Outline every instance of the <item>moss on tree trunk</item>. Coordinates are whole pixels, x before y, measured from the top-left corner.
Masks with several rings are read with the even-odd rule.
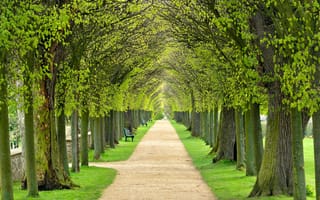
[[[292,174],[292,164],[291,141],[291,131],[290,120],[290,115],[286,112],[286,108],[282,104],[282,100],[279,85],[275,83],[275,87],[270,91],[269,99],[268,112],[268,119],[266,136],[265,143],[265,149],[260,170],[258,174],[256,182],[253,189],[250,194],[249,197],[258,196],[271,196],[275,195],[286,194],[291,195],[293,191]]]

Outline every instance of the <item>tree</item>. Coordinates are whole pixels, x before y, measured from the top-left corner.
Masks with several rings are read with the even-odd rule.
[[[0,163],[1,193],[1,198],[5,200],[9,200],[13,199],[13,185],[12,181],[11,162],[10,156],[9,135],[9,131],[8,110],[8,106],[7,102],[8,98],[7,93],[7,78],[6,80],[7,69],[6,65],[8,64],[6,58],[8,55],[5,49],[2,47],[0,50],[0,87],[1,91],[0,96],[0,139],[1,137],[0,144],[0,149],[1,157]]]

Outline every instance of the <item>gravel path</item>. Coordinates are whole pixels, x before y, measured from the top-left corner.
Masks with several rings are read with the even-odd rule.
[[[160,120],[151,128],[138,145],[135,151],[129,160],[120,162],[102,163],[91,163],[91,165],[105,167],[115,168],[118,172],[117,176],[113,184],[104,190],[101,200],[149,200],[153,199],[160,200],[211,200],[215,198],[210,189],[202,179],[200,174],[193,165],[190,158],[174,129],[167,120]]]

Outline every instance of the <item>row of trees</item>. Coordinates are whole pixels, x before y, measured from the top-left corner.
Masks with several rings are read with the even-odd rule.
[[[310,116],[313,118],[313,132],[315,155],[316,183],[316,197],[320,200],[319,131],[318,123],[319,119],[319,14],[320,6],[319,1],[275,1],[271,0],[261,1],[240,0],[218,1],[187,1],[174,0],[169,2],[164,0],[159,4],[160,14],[171,26],[171,37],[178,45],[171,46],[171,50],[165,53],[161,63],[168,68],[167,72],[168,76],[167,83],[167,96],[173,110],[180,111],[175,113],[176,119],[185,123],[191,128],[193,135],[198,136],[206,132],[204,136],[216,153],[215,162],[221,159],[237,160],[237,168],[246,167],[247,175],[257,175],[256,183],[249,196],[263,196],[283,194],[294,195],[294,199],[306,199],[303,154],[303,130]],[[267,108],[268,119],[264,150],[263,151],[260,121],[260,105]],[[218,106],[220,110],[220,122],[218,129],[216,124]]]
[[[8,123],[8,104],[15,103],[24,113],[24,131],[25,172],[24,186],[28,188],[28,196],[38,196],[38,189],[49,190],[53,189],[70,188],[75,186],[70,177],[67,162],[65,142],[65,117],[71,117],[73,150],[72,171],[79,171],[78,126],[80,118],[82,143],[81,164],[88,165],[87,146],[88,122],[92,119],[91,127],[94,138],[95,159],[98,159],[107,141],[112,148],[121,136],[123,126],[136,129],[142,119],[147,120],[151,117],[149,110],[159,110],[156,100],[151,97],[159,91],[159,83],[150,77],[159,73],[156,69],[150,67],[154,61],[154,55],[161,51],[161,44],[166,40],[158,38],[164,37],[163,30],[155,31],[159,23],[153,15],[152,3],[147,1],[88,1],[84,0],[64,1],[34,0],[12,1],[6,0],[0,2],[0,84],[1,88],[0,97],[0,148],[1,158],[0,163],[1,187],[2,199],[13,199],[10,158]],[[23,97],[16,102],[17,96]]]

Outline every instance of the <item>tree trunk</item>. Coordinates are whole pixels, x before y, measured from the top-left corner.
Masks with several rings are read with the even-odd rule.
[[[4,60],[6,55],[0,50],[0,87],[0,139],[0,154],[1,152],[0,159],[0,172],[1,194],[1,198],[4,200],[13,200],[13,187],[12,178],[11,165],[9,133],[8,107],[7,100],[8,96],[7,95],[7,88],[6,69],[2,61]]]
[[[282,105],[282,101],[280,83],[276,80],[266,85],[268,92],[268,117],[265,144],[265,148],[261,166],[256,182],[249,196],[251,197],[258,196],[268,196],[284,194],[292,194],[292,165],[291,142],[291,128],[288,114],[286,114],[287,109]],[[273,20],[264,15],[264,10],[258,10],[252,21],[253,28],[257,35],[257,45],[261,48],[262,54],[261,65],[263,66],[264,74],[270,77],[275,77],[273,58],[274,52],[272,48],[261,42],[266,33],[274,33],[271,24]]]
[[[254,103],[255,104],[251,104],[248,110],[245,114],[245,121],[246,143],[246,175],[249,176],[256,176],[259,171],[261,165],[263,154],[263,142],[260,117],[259,105]]]
[[[259,172],[261,166],[263,155],[264,150],[263,147],[263,140],[261,123],[260,116],[260,105],[256,103],[255,102],[252,106],[252,112],[254,124],[254,141],[255,139],[254,145],[255,159],[256,171]]]
[[[81,120],[81,165],[84,166],[88,166],[89,162],[88,161],[88,130],[89,118],[89,114],[87,110],[85,108],[83,111],[82,109]]]
[[[101,155],[101,150],[102,152],[101,147],[102,146],[101,143],[102,142],[101,139],[102,139],[101,136],[101,130],[100,119],[101,118],[98,117],[94,118],[94,158],[95,160],[99,160]]]
[[[295,200],[305,200],[306,198],[306,190],[305,179],[304,164],[303,143],[303,136],[302,119],[301,112],[299,112],[297,108],[292,108],[291,111],[291,119],[292,141],[292,146],[293,168],[293,186],[294,192],[293,192]]]
[[[103,116],[102,116],[98,119],[100,119],[101,132],[100,133],[101,137],[100,135],[101,139],[101,153],[103,153],[106,151],[104,150],[106,142],[105,141],[105,137],[106,125],[105,127],[106,122],[106,118]]]
[[[93,117],[89,117],[89,121],[91,136],[91,141],[90,148],[93,149],[94,149],[94,132],[95,134],[94,125],[94,118]]]
[[[312,130],[314,146],[314,157],[315,175],[316,200],[320,200],[320,111],[319,109],[313,114],[312,119],[313,128]],[[320,86],[320,67],[318,63],[316,67],[315,78],[315,83],[314,83],[316,88]],[[317,57],[319,57],[319,53],[320,52],[316,53]]]
[[[67,152],[66,139],[66,131],[65,129],[66,125],[66,121],[64,111],[64,105],[62,106],[60,106],[61,112],[57,119],[58,120],[57,125],[58,149],[59,147],[60,152],[59,154],[60,162],[63,163],[64,170],[66,174],[70,175],[69,169]]]
[[[222,159],[227,160],[231,160],[235,161],[236,155],[236,146],[235,142],[236,138],[235,129],[235,113],[233,108],[222,107],[221,114],[220,124],[221,128],[220,128],[218,133],[219,135],[219,141],[217,154],[215,158],[213,159],[213,163],[217,162]]]
[[[195,111],[192,111],[192,118],[191,133],[193,137],[199,137],[201,135],[200,132],[200,113]]]
[[[245,113],[245,121],[246,145],[246,176],[254,176],[257,174],[255,158],[254,145],[255,142],[254,137],[254,123],[252,113],[252,108],[248,108],[250,109]]]
[[[36,197],[39,195],[38,192],[37,173],[36,166],[35,149],[34,138],[35,140],[34,133],[34,122],[33,103],[32,84],[29,73],[33,73],[31,71],[30,72],[26,72],[24,75],[24,84],[26,88],[24,95],[24,104],[26,108],[25,107],[26,110],[24,118],[25,130],[24,140],[25,156],[25,166],[26,182],[26,186],[28,190],[28,196],[32,197]]]
[[[213,116],[213,147],[216,146],[217,146],[218,137],[219,121],[219,110],[218,106],[216,106],[214,107]]]
[[[71,171],[74,172],[78,172],[80,171],[79,160],[79,144],[78,129],[79,131],[78,123],[78,119],[79,119],[78,115],[78,111],[76,110],[74,110],[71,117],[71,127],[72,145],[72,164]]]
[[[261,166],[254,188],[251,192],[250,197],[257,196],[270,196],[274,195],[287,194],[291,195],[293,190],[292,179],[292,165],[291,142],[291,132],[290,121],[287,119],[290,119],[290,115],[286,114],[285,110],[286,110],[282,104],[282,99],[280,96],[280,89],[278,84],[276,88],[270,90],[269,98],[268,113],[267,129],[265,143],[265,149]]]
[[[39,189],[44,190],[60,189],[65,188],[70,188],[74,185],[71,180],[68,174],[64,170],[63,163],[60,162],[59,153],[59,148],[57,135],[56,131],[55,110],[54,106],[55,104],[55,89],[57,74],[56,63],[50,62],[47,60],[48,58],[44,56],[41,60],[42,60],[41,66],[45,66],[49,64],[46,74],[50,74],[50,76],[44,75],[43,79],[40,82],[40,98],[43,99],[42,103],[39,107],[37,111],[36,126],[37,148],[37,171],[38,183]],[[50,56],[51,54],[54,59],[55,49],[60,48],[57,44],[53,44],[50,51]],[[48,67],[44,67],[42,70]]]
[[[108,118],[107,124],[108,134],[108,139],[110,148],[115,148],[114,137],[113,126],[112,122],[113,124],[113,115],[111,110],[109,117]]]
[[[208,126],[209,132],[209,143],[210,147],[213,147],[214,141],[213,128],[214,128],[213,124],[214,126],[213,122],[214,124],[213,112],[211,109],[209,112],[209,122]]]
[[[315,180],[316,196],[316,200],[320,200],[320,122],[320,111],[318,111],[314,113],[312,117],[313,124],[313,128],[312,130],[313,134],[314,150],[314,156],[315,174]]]
[[[236,145],[237,149],[236,160],[237,160],[236,169],[241,170],[245,169],[245,147],[245,140],[244,121],[244,116],[242,113],[241,109],[235,111],[235,117],[236,135]]]

